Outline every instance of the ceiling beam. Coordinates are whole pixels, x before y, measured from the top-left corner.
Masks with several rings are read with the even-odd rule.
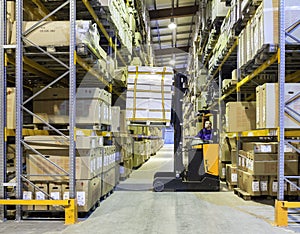
[[[172,13],[172,8],[164,9],[153,10],[149,11],[150,20],[153,21],[151,20],[169,19],[172,17],[175,18],[195,15],[199,8],[198,9],[198,5],[195,5],[193,6],[177,7],[173,9],[173,16]]]
[[[161,55],[170,55],[178,53],[182,53],[187,52],[189,51],[189,47],[187,46],[183,47],[180,47],[168,48],[156,50],[154,52],[156,56]]]
[[[177,24],[177,28],[180,27],[186,27],[186,26],[190,27],[191,26],[191,23],[184,23],[182,24]],[[168,25],[164,26],[159,26],[159,29],[168,29]],[[151,27],[151,30],[155,30],[158,28],[154,27]],[[194,21],[192,24],[193,25],[194,25]]]
[[[170,33],[162,33],[158,35],[159,34],[153,34],[152,32],[152,37],[155,37],[153,38],[157,37],[172,36],[172,32],[168,32]],[[190,34],[191,31],[184,31],[180,32],[176,32],[176,35],[189,34]]]
[[[186,41],[186,43],[189,39],[189,37],[185,38],[178,38],[176,39],[177,43],[179,41]],[[161,43],[172,43],[172,39],[167,39],[169,40],[160,40],[160,44]],[[159,43],[159,41],[153,41],[152,43],[156,44]]]

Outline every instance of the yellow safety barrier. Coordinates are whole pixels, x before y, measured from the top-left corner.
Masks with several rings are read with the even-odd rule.
[[[275,225],[278,226],[287,226],[288,224],[288,208],[300,208],[300,202],[292,202],[275,200]]]
[[[65,224],[67,225],[74,224],[77,222],[78,216],[77,207],[77,203],[76,199],[60,200],[17,200],[19,199],[10,200],[0,199],[0,205],[57,205],[64,206],[65,208]]]

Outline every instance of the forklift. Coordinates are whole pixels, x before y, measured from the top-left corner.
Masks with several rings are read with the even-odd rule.
[[[184,74],[177,73],[174,78],[174,88],[172,104],[172,122],[174,129],[174,168],[173,172],[156,172],[154,176],[153,189],[155,192],[170,191],[219,191],[220,187],[218,159],[219,157],[219,144],[216,143],[216,136],[213,136],[212,142],[204,142],[199,138],[192,138],[189,144],[183,147],[183,112],[182,103],[184,94],[187,89],[187,78]],[[184,165],[183,160],[184,149],[187,153],[187,165]]]

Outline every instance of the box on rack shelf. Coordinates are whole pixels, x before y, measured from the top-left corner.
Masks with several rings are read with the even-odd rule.
[[[226,105],[226,131],[229,132],[237,132],[254,130],[255,129],[256,119],[256,106],[255,102],[228,102]]]
[[[235,167],[231,164],[227,164],[226,167],[226,179],[227,183],[229,183],[231,185],[236,185],[237,183],[237,167]]]
[[[265,83],[265,84],[256,88],[256,92],[257,108],[256,107],[257,115],[257,128],[278,128],[278,84],[276,83]],[[284,124],[286,128],[296,129],[300,127],[300,123],[297,120],[297,115],[294,114],[294,112],[300,112],[300,98],[292,99],[296,94],[300,92],[300,84],[294,83],[285,83],[285,90],[284,99],[287,104],[288,109],[285,113]]]

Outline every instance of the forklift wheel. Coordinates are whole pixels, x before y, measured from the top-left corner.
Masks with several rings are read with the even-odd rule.
[[[164,183],[160,180],[155,180],[153,186],[155,192],[162,192],[164,189]]]

